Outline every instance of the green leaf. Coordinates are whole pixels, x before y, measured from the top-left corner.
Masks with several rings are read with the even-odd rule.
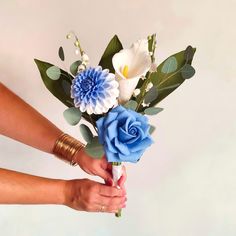
[[[102,158],[104,154],[104,150],[102,145],[99,143],[98,138],[96,135],[92,140],[92,142],[87,144],[85,148],[86,153],[90,156],[96,159],[100,159]]]
[[[149,131],[150,135],[153,134],[153,133],[156,129],[156,127],[152,125],[150,125]]]
[[[182,68],[181,73],[181,74],[184,79],[188,79],[194,76],[195,72],[195,70],[191,65],[187,64]]]
[[[63,112],[63,115],[65,119],[70,125],[74,126],[78,124],[80,122],[82,114],[80,110],[79,109],[74,107],[71,107],[67,109]]]
[[[61,73],[60,69],[56,66],[52,66],[50,67],[46,70],[46,72],[47,76],[52,80],[58,80],[60,78],[61,74]]]
[[[90,129],[87,125],[83,124],[80,125],[80,130],[81,134],[86,142],[88,143],[92,143],[93,137],[93,135]]]
[[[41,61],[36,59],[34,60],[38,68],[42,79],[45,85],[50,92],[68,107],[73,107],[73,100],[70,95],[70,90],[72,82],[73,77],[66,72],[61,69],[60,68],[61,73],[60,78],[57,80],[53,80],[49,78],[46,72],[48,68],[52,67],[53,65],[47,62]]]
[[[144,111],[145,114],[148,115],[155,115],[164,110],[162,109],[164,108],[154,107],[148,107],[150,108],[146,108]]]
[[[175,57],[173,56],[172,56],[168,58],[164,63],[162,67],[161,72],[167,74],[171,73],[177,70],[178,64],[178,63]]]
[[[122,45],[117,35],[115,35],[111,40],[108,45],[104,52],[102,57],[99,63],[100,66],[104,69],[110,69],[108,70],[112,73],[114,73],[114,69],[112,63],[112,57],[121,50],[123,49]]]
[[[75,76],[77,74],[78,70],[78,66],[82,63],[81,60],[79,60],[74,62],[73,62],[70,67],[70,70],[71,74]]]
[[[62,47],[60,47],[58,53],[59,56],[62,61],[66,60],[65,59],[64,51]]]
[[[185,51],[184,53],[184,57],[187,62],[190,62],[190,65],[193,58],[195,52],[193,48],[191,47],[193,46],[188,46]]]
[[[156,87],[154,85],[146,94],[144,98],[144,102],[147,104],[153,102],[158,96],[158,91]]]
[[[133,110],[136,110],[138,103],[136,101],[132,100],[129,101],[125,104],[124,105],[125,108]]]

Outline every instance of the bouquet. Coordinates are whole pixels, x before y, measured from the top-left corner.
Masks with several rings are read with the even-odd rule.
[[[72,125],[77,125],[83,117],[90,125],[90,127],[84,124],[80,124],[80,131],[87,144],[85,148],[86,153],[94,158],[101,158],[105,155],[108,161],[112,163],[112,172],[114,181],[116,185],[121,175],[123,162],[130,162],[134,163],[138,162],[145,151],[154,142],[151,136],[155,129],[154,125],[149,124],[148,116],[152,116],[157,114],[164,109],[156,106],[159,102],[181,85],[185,80],[190,78],[196,73],[191,64],[196,49],[189,46],[184,50],[177,53],[169,57],[157,66],[155,59],[156,39],[156,34],[149,36],[145,39],[139,40],[132,44],[131,48],[123,48],[122,44],[117,35],[112,38],[105,50],[97,66],[91,66],[89,62],[89,57],[83,49],[77,36],[74,32],[70,32],[66,38],[74,41],[75,51],[79,58],[70,65],[70,70],[68,71],[46,62],[35,59],[37,65],[44,83],[50,92],[68,107],[63,114],[67,122]],[[65,61],[64,49],[60,47],[58,53],[61,61]],[[120,216],[121,212],[115,215]],[[89,128],[93,126],[93,131]]]

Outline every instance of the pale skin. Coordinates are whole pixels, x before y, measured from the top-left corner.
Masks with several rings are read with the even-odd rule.
[[[124,183],[126,179],[126,173],[124,168],[123,174],[119,181],[120,189],[114,187],[111,174],[111,165],[107,162],[105,157],[99,160],[90,158],[83,149],[77,153],[75,158],[78,164],[88,174],[100,176],[107,183],[104,184],[87,179],[64,180],[44,178],[4,169],[0,169],[0,204],[57,204],[67,206],[76,210],[94,212],[100,211],[103,205],[103,212],[117,212],[119,208],[124,208],[127,199],[124,187]],[[11,138],[30,146],[51,154],[56,140],[63,132],[28,104],[7,88],[0,82],[0,134]]]

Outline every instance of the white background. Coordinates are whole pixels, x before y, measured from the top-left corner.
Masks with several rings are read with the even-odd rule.
[[[5,236],[31,236],[64,235],[95,236],[126,235],[149,236],[157,235],[164,236],[236,236],[236,230],[236,121],[235,90],[236,86],[235,47],[236,36],[235,23],[236,1],[201,0],[197,1],[181,0],[146,1],[142,0],[115,0],[86,1],[74,0],[60,1],[0,0],[0,80],[63,130],[80,139],[78,128],[68,126],[61,115],[65,107],[47,91],[42,82],[33,59],[38,58],[63,66],[57,56],[58,47],[63,45],[66,51],[67,66],[76,58],[73,49],[72,42],[65,39],[67,32],[72,29],[76,30],[84,48],[92,59],[92,65],[97,64],[103,51],[111,37],[117,32],[124,46],[128,47],[131,43],[156,31],[158,39],[157,59],[159,63],[171,54],[184,49],[189,44],[198,48],[193,63],[197,72],[195,77],[185,83],[159,105],[166,109],[150,121],[158,127],[155,136],[156,143],[146,152],[142,160],[136,165],[127,165],[128,177],[127,183],[128,197],[127,207],[121,219],[117,219],[113,215],[77,212],[62,206],[0,206],[0,234]],[[0,163],[1,167],[53,178],[81,178],[88,177],[79,169],[68,166],[49,155],[6,138],[0,136]]]

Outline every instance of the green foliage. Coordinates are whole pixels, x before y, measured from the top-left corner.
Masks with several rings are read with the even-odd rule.
[[[117,35],[115,35],[111,40],[108,45],[104,52],[100,61],[99,64],[103,69],[109,69],[110,72],[113,73],[115,72],[112,63],[112,57],[122,49],[123,49],[122,45]]]
[[[65,60],[65,58],[64,51],[62,47],[60,47],[58,51],[59,58],[63,61]]]
[[[165,74],[168,74],[173,72],[177,70],[178,64],[178,63],[175,57],[173,56],[170,57],[166,60],[161,68],[161,72]]]
[[[93,137],[93,135],[90,129],[87,125],[83,124],[81,124],[80,127],[80,131],[82,136],[87,143],[92,143]]]
[[[78,124],[80,122],[82,114],[80,110],[79,109],[74,107],[71,107],[67,109],[63,112],[63,115],[65,119],[70,125],[74,126]]]
[[[79,60],[74,62],[73,62],[70,67],[70,70],[71,74],[75,76],[76,75],[78,70],[78,66],[81,65],[82,61],[81,63],[81,60]]]
[[[145,94],[144,101],[147,105],[148,104],[154,101],[158,96],[158,91],[156,87],[154,86]]]
[[[96,135],[95,137],[93,137],[92,141],[86,145],[85,150],[87,154],[95,159],[100,159],[102,158],[104,154],[104,150],[102,145],[99,143],[98,138]]]
[[[188,79],[192,77],[193,77],[194,73],[195,75],[195,70],[191,65],[187,64],[182,68],[181,73],[181,74],[184,79]]]
[[[145,114],[148,115],[155,115],[164,110],[162,109],[164,108],[154,107],[148,107],[150,108],[146,108],[144,111]]]
[[[124,103],[124,107],[128,109],[135,110],[136,110],[137,106],[138,105],[136,101],[132,100],[129,100],[125,105]]]
[[[153,134],[156,129],[155,126],[151,125],[150,126],[149,132],[151,136],[151,134]]]
[[[56,66],[52,66],[50,67],[46,70],[46,72],[47,76],[52,80],[58,80],[60,78],[61,74],[61,73],[60,69]]]
[[[70,90],[72,82],[73,77],[65,71],[64,72],[61,68],[60,71],[61,71],[60,78],[57,80],[53,80],[48,76],[46,72],[47,72],[48,68],[52,67],[53,65],[47,62],[41,61],[36,59],[34,60],[38,68],[42,79],[45,85],[50,92],[62,102],[67,106],[70,107],[74,106],[73,101],[73,100],[70,95]]]

